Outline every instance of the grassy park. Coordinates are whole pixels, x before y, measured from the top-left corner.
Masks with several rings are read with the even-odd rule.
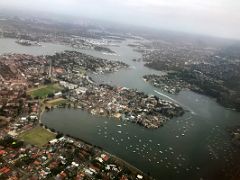
[[[63,89],[58,85],[60,84],[51,84],[47,85],[41,86],[37,88],[30,89],[27,93],[33,97],[33,98],[37,97],[42,98],[44,98],[48,96],[48,94],[53,93],[55,93]]]
[[[25,132],[24,132],[17,137],[21,140],[22,140],[27,143],[40,147],[44,145],[50,141],[51,140],[55,138],[55,134],[41,127],[36,127],[32,129]]]
[[[67,102],[67,100],[62,98],[56,98],[58,99],[54,99],[46,102],[47,105],[54,106],[60,105]]]

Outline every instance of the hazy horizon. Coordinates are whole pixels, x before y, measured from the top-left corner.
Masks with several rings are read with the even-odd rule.
[[[31,11],[34,12],[42,12],[51,13],[68,16],[81,17],[85,17],[98,20],[102,20],[112,22],[130,25],[147,27],[150,28],[167,30],[184,32],[188,33],[215,36],[225,38],[240,39],[240,3],[232,0],[213,0],[209,1],[205,0],[199,1],[201,0],[131,0],[123,1],[117,0],[113,1],[109,0],[104,0],[100,1],[94,0],[50,0],[52,1],[44,0],[38,0],[37,2],[33,0],[4,0],[0,2],[0,9],[11,10],[19,10],[27,12]]]

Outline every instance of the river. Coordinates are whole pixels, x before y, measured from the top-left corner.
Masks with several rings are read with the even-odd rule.
[[[109,47],[117,53],[117,56],[105,55],[99,52],[91,50],[81,50],[81,52],[113,60],[120,60],[130,65],[130,68],[119,71],[115,73],[99,75],[91,75],[95,81],[101,83],[103,82],[118,86],[124,86],[130,88],[135,88],[148,94],[153,94],[165,99],[177,102],[184,107],[187,111],[184,116],[170,120],[162,127],[156,130],[152,130],[146,129],[138,125],[127,122],[117,120],[113,118],[99,117],[93,116],[79,109],[57,109],[44,113],[42,117],[42,122],[48,126],[62,132],[85,140],[91,143],[102,147],[107,151],[125,160],[145,172],[150,174],[157,179],[212,179],[215,173],[225,169],[230,169],[234,166],[233,161],[237,152],[231,145],[229,135],[226,131],[227,127],[236,125],[240,125],[240,113],[229,110],[217,104],[215,100],[206,96],[200,95],[190,91],[183,91],[177,95],[173,95],[164,93],[143,81],[142,76],[146,74],[153,73],[159,74],[160,72],[144,67],[143,62],[135,62],[131,60],[142,56],[127,45],[131,40],[120,42],[118,46]],[[36,55],[43,54],[52,54],[57,51],[61,51],[72,48],[65,46],[46,43],[43,47],[25,47],[17,44],[11,39],[0,39],[0,53],[10,52],[27,53]]]

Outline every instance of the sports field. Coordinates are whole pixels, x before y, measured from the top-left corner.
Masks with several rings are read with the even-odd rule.
[[[27,94],[31,95],[34,99],[34,97],[44,98],[48,96],[48,94],[53,93],[55,93],[63,89],[57,84],[48,84],[50,85],[41,86],[37,88],[31,89],[28,91],[27,90]]]
[[[17,137],[21,140],[22,140],[27,143],[40,147],[46,144],[51,140],[55,138],[55,134],[41,127],[38,127],[34,128],[25,132],[24,132]]]
[[[67,100],[62,98],[56,98],[58,99],[51,100],[46,102],[48,105],[53,106],[60,105],[67,102]]]

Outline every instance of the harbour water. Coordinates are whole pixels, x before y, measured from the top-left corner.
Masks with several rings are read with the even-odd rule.
[[[134,88],[149,94],[153,94],[168,100],[178,102],[186,109],[186,113],[181,117],[172,119],[159,129],[153,130],[146,129],[138,125],[112,118],[100,117],[93,116],[79,109],[57,109],[44,113],[42,117],[42,122],[49,127],[53,128],[64,133],[83,139],[93,144],[100,146],[109,152],[120,157],[145,172],[150,174],[157,179],[213,179],[213,174],[222,172],[224,169],[228,170],[235,166],[233,163],[237,153],[231,144],[229,135],[225,128],[240,124],[240,113],[226,109],[215,102],[215,100],[206,96],[200,95],[190,91],[185,91],[181,92],[177,95],[166,94],[148,84],[143,81],[142,76],[151,73],[162,73],[144,67],[142,62],[135,62],[131,59],[142,57],[130,47],[126,45],[130,42],[124,41],[117,46],[109,47],[117,53],[117,56],[105,55],[100,52],[89,50],[83,50],[81,51],[92,55],[114,60],[120,60],[129,64],[130,68],[119,71],[115,73],[98,75],[92,74],[92,78],[99,83],[107,83],[118,86],[124,86],[130,88]],[[30,50],[37,47],[23,47],[14,43],[15,50],[10,46],[0,49],[0,53],[11,52],[9,50],[20,53],[41,54],[52,54],[56,51],[61,51],[71,48],[60,45],[46,44],[45,48],[38,47],[38,50]],[[4,46],[6,39],[0,39],[0,47]],[[15,41],[11,39],[7,39],[11,45]],[[27,52],[25,48],[30,48]]]
[[[18,39],[6,38],[0,38],[0,54],[9,53],[22,53],[34,55],[52,55],[56,52],[67,50],[71,50],[72,48],[62,45],[59,44],[45,43],[40,42],[41,46],[24,46],[16,43],[16,40]]]

